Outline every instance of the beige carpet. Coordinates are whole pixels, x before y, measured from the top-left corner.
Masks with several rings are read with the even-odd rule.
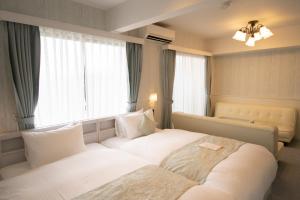
[[[272,194],[269,199],[270,200],[300,200],[300,141],[293,141],[292,143],[284,147],[284,148],[281,153],[280,151],[279,160],[279,166],[277,176],[274,182],[272,190]]]

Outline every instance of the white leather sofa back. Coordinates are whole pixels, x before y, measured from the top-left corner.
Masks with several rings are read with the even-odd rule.
[[[268,149],[272,153],[276,156],[278,151],[277,142],[277,128],[268,126],[258,125],[248,123],[230,122],[212,117],[207,117],[191,114],[176,112],[172,114],[172,121],[175,129],[181,129],[190,131],[204,133],[212,135],[230,138],[250,143],[261,145]]]
[[[214,116],[219,118],[233,120],[238,120],[257,124],[266,125],[276,126],[278,129],[279,141],[290,142],[294,136],[295,132],[296,122],[296,118],[297,114],[296,110],[292,108],[280,107],[275,107],[259,105],[243,104],[230,103],[218,102],[215,108],[215,112]]]

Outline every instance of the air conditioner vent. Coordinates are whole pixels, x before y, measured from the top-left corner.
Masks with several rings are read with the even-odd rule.
[[[153,40],[165,43],[169,43],[173,41],[172,40],[166,39],[159,37],[154,36],[152,35],[148,35],[146,38],[150,40]]]
[[[145,28],[144,37],[147,39],[164,43],[170,43],[175,40],[175,31],[155,25],[150,25]]]

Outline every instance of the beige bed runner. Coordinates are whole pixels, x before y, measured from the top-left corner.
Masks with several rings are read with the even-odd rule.
[[[206,178],[214,166],[215,166],[234,152],[238,150],[240,146],[244,144],[244,142],[226,138],[213,136],[205,136],[198,140],[183,147],[172,153],[161,163],[161,167],[168,170],[173,172],[184,176],[189,179],[197,182],[201,184],[205,182]],[[215,144],[221,147],[219,150],[212,150],[199,145],[203,143],[210,143]]]
[[[182,176],[178,175],[159,167],[155,166],[146,166],[126,175],[123,176],[117,179],[98,188],[77,197],[74,199],[87,200],[152,200],[173,200],[177,199],[186,191],[197,183],[186,178]]]

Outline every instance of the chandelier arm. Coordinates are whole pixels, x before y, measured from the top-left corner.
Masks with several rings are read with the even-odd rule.
[[[257,27],[257,32],[259,32],[261,27],[265,26],[261,24],[258,24]]]
[[[249,28],[247,26],[245,27],[240,28],[240,31],[245,32],[243,33],[249,34]]]

